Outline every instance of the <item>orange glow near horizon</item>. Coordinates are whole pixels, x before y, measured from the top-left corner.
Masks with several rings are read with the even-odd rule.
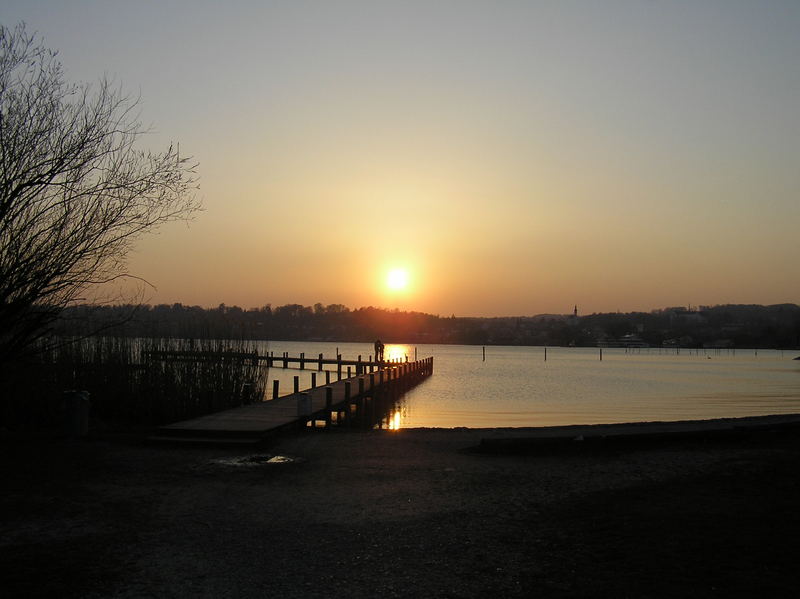
[[[215,2],[188,15],[180,2],[158,6],[159,28],[150,27],[155,9],[132,3],[99,3],[76,20],[69,3],[43,0],[3,3],[4,23],[24,22],[63,58],[67,81],[94,81],[105,72],[119,74],[123,94],[142,89],[141,120],[154,126],[136,150],[159,152],[180,141],[181,156],[194,156],[203,211],[189,224],[174,220],[132,241],[123,271],[133,275],[99,297],[105,302],[215,306],[343,305],[353,310],[369,307],[455,317],[510,317],[572,313],[649,311],[670,306],[800,303],[797,269],[800,178],[797,167],[800,121],[795,66],[800,50],[800,4],[785,1],[761,11],[746,3],[730,3],[722,19],[713,3],[659,3],[658,10],[619,3],[507,2],[500,11],[491,2],[449,3],[341,3],[241,2],[233,9]],[[103,26],[111,21],[131,23],[124,31]],[[139,30],[152,34],[142,49]]]

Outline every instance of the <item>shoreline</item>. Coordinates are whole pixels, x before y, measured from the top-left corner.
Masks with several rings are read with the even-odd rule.
[[[142,433],[108,433],[84,439],[0,436],[0,459],[7,490],[0,498],[0,591],[6,596],[115,597],[165,596],[178,597],[433,597],[466,598],[491,596],[559,598],[609,596],[790,596],[796,588],[795,563],[800,527],[796,506],[800,500],[800,431],[781,416],[748,418],[750,425],[768,418],[769,426],[739,427],[737,435],[639,437],[621,442],[573,442],[565,447],[503,452],[477,451],[483,438],[530,438],[532,429],[402,429],[394,431],[306,431],[281,434],[256,447],[150,444]],[[621,429],[660,425],[635,423]]]

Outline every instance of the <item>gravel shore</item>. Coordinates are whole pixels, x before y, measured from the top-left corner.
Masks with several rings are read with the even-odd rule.
[[[1,439],[4,487],[0,525],[0,597],[471,597],[504,596],[567,597],[629,597],[788,596],[796,593],[800,489],[800,434],[793,430],[749,432],[722,438],[663,439],[619,444],[577,444],[547,451],[484,453],[475,450],[483,439],[498,431],[421,429],[371,432],[315,431],[280,435],[262,446],[233,447],[160,445],[147,442],[145,435],[107,435],[81,440],[6,435]]]

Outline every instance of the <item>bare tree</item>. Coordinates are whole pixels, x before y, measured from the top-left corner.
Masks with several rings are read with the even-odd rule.
[[[0,26],[0,364],[21,353],[43,334],[60,311],[92,287],[128,276],[125,259],[135,240],[165,222],[191,217],[200,206],[195,196],[194,165],[173,146],[160,153],[139,150],[134,145],[146,132],[137,116],[137,100],[129,98],[103,78],[96,85],[67,83],[55,52],[47,48],[21,24],[13,29]]]

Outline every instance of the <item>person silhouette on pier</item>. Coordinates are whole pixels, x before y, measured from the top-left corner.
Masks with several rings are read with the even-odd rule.
[[[384,356],[384,345],[379,338],[374,344],[375,356],[375,362],[383,362]]]

